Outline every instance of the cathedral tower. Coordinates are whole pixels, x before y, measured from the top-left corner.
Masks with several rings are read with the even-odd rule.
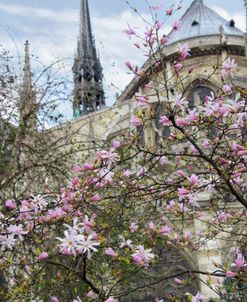
[[[105,100],[102,81],[103,77],[101,64],[98,56],[97,55],[94,39],[92,33],[89,10],[88,0],[81,0],[80,15],[80,30],[78,42],[77,51],[74,61],[73,69],[74,77],[74,90],[73,113],[74,117],[77,118],[83,115],[102,109],[105,105]]]

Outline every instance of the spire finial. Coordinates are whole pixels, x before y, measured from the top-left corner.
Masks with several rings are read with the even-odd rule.
[[[80,35],[79,39],[80,49],[80,55],[83,56],[87,56],[85,55],[92,56],[92,58],[95,54],[95,48],[93,36],[92,32],[90,16],[89,9],[88,0],[81,0],[80,9]]]

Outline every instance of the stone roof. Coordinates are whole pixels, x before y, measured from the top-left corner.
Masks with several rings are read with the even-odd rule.
[[[182,28],[177,31],[173,31],[169,34],[170,38],[169,42],[170,44],[176,42],[195,37],[215,35],[220,33],[220,29],[221,27],[226,35],[242,36],[246,35],[242,31],[235,27],[235,23],[234,20],[226,20],[204,4],[202,0],[194,0],[191,5],[187,10],[180,20]]]

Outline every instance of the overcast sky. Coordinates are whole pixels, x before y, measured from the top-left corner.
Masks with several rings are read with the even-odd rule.
[[[17,52],[22,53],[23,45],[26,39],[29,39],[31,52],[39,57],[42,62],[48,64],[56,58],[66,58],[68,69],[67,74],[68,78],[72,78],[70,68],[74,54],[79,27],[79,12],[80,0],[0,0],[0,44],[7,48],[15,55]],[[124,66],[125,60],[130,60],[139,64],[143,63],[145,59],[135,50],[130,41],[122,32],[126,27],[127,23],[140,28],[143,28],[141,21],[131,12],[125,0],[89,0],[93,30],[104,70],[105,77],[104,82],[108,106],[114,102],[115,88],[110,87],[112,83],[122,89],[127,85],[130,78],[126,73]],[[236,21],[236,26],[243,30],[245,29],[245,12],[243,0],[204,0],[204,3],[220,14],[228,20],[233,19]],[[128,1],[140,11],[144,16],[148,17],[148,5],[162,5],[166,10],[174,1],[172,0],[130,0]],[[184,0],[182,8],[175,18],[178,19],[192,1],[190,0]],[[167,23],[167,32],[170,27]]]

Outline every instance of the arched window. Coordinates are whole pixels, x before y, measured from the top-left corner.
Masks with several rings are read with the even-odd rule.
[[[207,85],[202,84],[198,84],[188,91],[187,99],[188,99],[190,109],[194,108],[195,106],[202,105],[205,101],[206,97],[211,97],[214,95],[214,91]]]

